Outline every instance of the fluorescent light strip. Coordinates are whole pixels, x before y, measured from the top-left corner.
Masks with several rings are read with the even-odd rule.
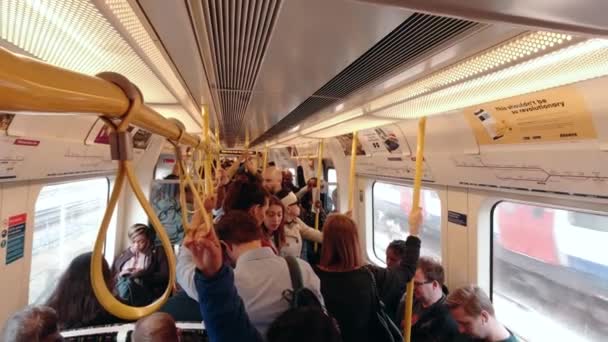
[[[302,133],[303,135],[307,135],[326,128],[334,126],[342,122],[356,118],[361,116],[364,114],[363,109],[357,107],[356,109],[348,111],[344,113],[337,115],[332,118],[324,120],[310,127],[303,130]]]
[[[565,85],[589,79],[608,75],[608,40],[592,39],[563,49],[535,59],[440,90],[436,92],[409,100],[401,101],[374,112],[374,116],[406,119],[443,113],[467,107]]]
[[[336,125],[319,131],[313,132],[307,135],[307,137],[316,138],[328,138],[337,136],[353,132],[385,125],[396,122],[398,120],[394,119],[381,118],[370,116],[363,116]]]
[[[185,124],[188,131],[199,129],[201,118],[195,105],[189,95],[186,88],[178,78],[173,69],[148,32],[144,27],[131,5],[127,0],[106,0],[105,4],[116,18],[149,60],[158,71],[173,92],[178,98],[181,104],[187,108],[191,115],[186,114],[187,118],[177,117]],[[190,126],[184,122],[193,120],[197,122],[194,126]]]
[[[369,107],[371,112],[396,102],[413,98],[436,91],[445,87],[493,72],[529,60],[533,59],[572,44],[581,40],[565,34],[540,31],[522,35],[454,65],[444,69],[391,93],[371,101]]]
[[[91,75],[104,71],[114,71],[126,76],[141,89],[147,103],[175,103],[176,99],[154,73],[91,2],[74,0],[49,1],[35,0],[1,0],[0,5],[0,38],[5,40],[21,48],[34,56],[51,64],[75,71]]]

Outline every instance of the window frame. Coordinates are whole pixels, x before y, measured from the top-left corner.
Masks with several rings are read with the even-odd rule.
[[[391,185],[409,188],[413,189],[414,185],[413,182],[399,182],[392,180],[381,178],[371,178],[372,182],[371,183],[371,224],[372,228],[371,233],[371,250],[376,261],[377,264],[379,261],[381,265],[386,265],[385,261],[377,255],[375,247],[376,238],[375,233],[375,213],[376,211],[374,198],[375,196],[375,186],[378,182]],[[435,192],[438,197],[441,206],[440,210],[441,214],[441,218],[439,227],[440,235],[440,247],[439,251],[440,257],[440,262],[444,264],[444,243],[441,238],[444,233],[444,227],[445,223],[444,214],[444,202],[441,193],[442,190],[434,187],[424,186],[425,184],[421,184],[421,190],[427,190]]]

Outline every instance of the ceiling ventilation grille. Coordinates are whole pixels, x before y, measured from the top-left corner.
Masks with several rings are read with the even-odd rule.
[[[212,92],[215,100],[219,105],[223,120],[223,136],[229,146],[234,144],[234,140],[238,135],[251,94],[281,5],[281,0],[253,0],[243,1],[221,0],[202,0],[205,22],[213,60],[216,84],[212,84]]]
[[[418,13],[414,13],[395,29],[323,86],[310,97],[288,114],[281,121],[255,140],[252,144],[258,144],[294,126],[316,112],[332,104],[345,98],[356,91],[384,77],[410,63],[414,62],[420,57],[468,30],[481,24],[464,20],[436,16]]]

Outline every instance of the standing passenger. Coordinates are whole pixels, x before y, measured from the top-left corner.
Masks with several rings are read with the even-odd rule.
[[[446,303],[449,308],[451,313],[458,325],[460,332],[477,339],[481,339],[486,342],[518,342],[517,338],[496,319],[494,309],[491,301],[481,288],[473,285],[469,285],[456,290],[447,297]]]
[[[283,174],[280,168],[274,167],[269,167],[265,169],[262,175],[263,179],[263,185],[266,190],[271,194],[276,194],[282,189]]]
[[[276,254],[279,254],[281,249],[286,242],[284,229],[285,217],[285,208],[281,201],[276,196],[271,196],[268,209],[265,215],[263,226],[262,225],[264,236],[263,245],[272,248]]]
[[[300,214],[299,200],[293,192],[282,191],[276,196],[279,197],[286,208],[285,217],[285,230],[286,242],[280,251],[281,255],[286,256],[290,255],[291,256],[300,257],[302,253],[302,239],[304,239],[319,243],[323,241],[323,234],[307,225],[299,218]]]
[[[345,215],[335,214],[329,216],[324,227],[323,250],[317,272],[321,281],[321,290],[326,302],[326,306],[330,314],[338,321],[344,341],[375,341],[374,333],[376,328],[374,318],[377,312],[376,299],[373,295],[373,281],[375,281],[379,297],[387,304],[395,308],[403,292],[404,285],[414,276],[419,255],[420,241],[417,237],[421,224],[421,214],[418,212],[410,216],[410,230],[412,234],[407,239],[407,251],[397,268],[391,269],[367,265],[363,260],[357,227],[354,221]]]
[[[46,304],[57,312],[58,318],[58,324],[61,330],[75,329],[85,327],[99,325],[103,325],[120,322],[120,320],[109,313],[101,306],[94,293],[91,285],[90,270],[92,253],[88,252],[80,255],[73,260],[60,278],[56,287]],[[104,258],[103,261],[102,270],[107,288],[112,289],[112,276],[108,265]]]

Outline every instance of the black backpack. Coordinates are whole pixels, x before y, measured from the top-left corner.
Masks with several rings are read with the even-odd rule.
[[[303,286],[303,280],[299,264],[297,258],[292,256],[287,256],[283,258],[286,260],[289,270],[292,285],[292,289],[284,290],[283,296],[286,298],[290,305],[290,309],[296,309],[304,307],[313,307],[325,312],[324,308],[316,294],[309,289]]]

